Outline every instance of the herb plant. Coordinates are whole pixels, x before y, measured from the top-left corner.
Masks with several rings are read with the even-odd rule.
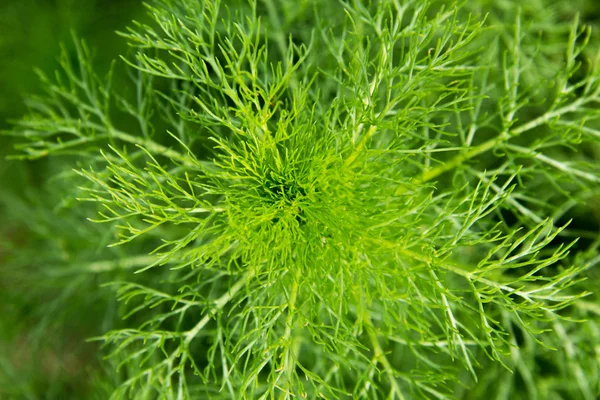
[[[598,282],[598,231],[572,228],[569,220],[597,212],[600,189],[600,53],[593,33],[563,1],[449,3],[444,1],[158,0],[147,6],[153,22],[135,24],[120,35],[134,49],[104,77],[93,72],[90,49],[76,38],[76,54],[61,52],[61,69],[51,78],[40,72],[46,95],[29,99],[30,112],[9,133],[18,138],[18,159],[54,158],[52,190],[61,201],[52,211],[43,199],[33,220],[55,235],[43,245],[35,272],[47,285],[63,288],[44,310],[40,321],[72,319],[62,306],[84,296],[79,314],[95,309],[94,338],[105,358],[92,390],[98,398],[171,399],[242,399],[341,398],[434,399],[460,398],[595,399],[600,395],[600,307],[592,292]],[[129,83],[113,84],[112,73],[129,76]],[[9,263],[27,265],[14,250]],[[59,257],[55,250],[61,246],[69,256]]]

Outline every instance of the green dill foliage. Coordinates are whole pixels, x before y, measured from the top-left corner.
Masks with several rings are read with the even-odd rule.
[[[76,41],[77,54],[61,54],[61,68],[52,79],[41,74],[47,94],[29,100],[30,112],[10,133],[20,138],[20,157],[30,159],[61,155],[68,202],[99,224],[73,222],[97,251],[56,270],[96,286],[108,305],[111,295],[121,303],[96,338],[108,358],[96,389],[113,399],[238,399],[339,398],[438,399],[461,398],[595,399],[599,394],[600,307],[591,292],[598,283],[598,231],[572,228],[568,220],[597,213],[600,190],[600,56],[597,37],[563,2],[472,1],[454,5],[444,1],[158,0],[148,6],[153,22],[135,24],[120,35],[134,50],[122,63],[131,85],[111,85],[111,78],[95,75],[86,44]]]

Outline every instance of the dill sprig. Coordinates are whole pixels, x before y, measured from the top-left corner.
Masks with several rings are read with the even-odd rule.
[[[598,314],[596,303],[584,299],[591,287],[582,282],[597,260],[598,239],[583,247],[565,219],[570,209],[598,195],[600,176],[598,157],[582,150],[599,146],[600,58],[592,32],[574,16],[559,23],[556,16],[508,1],[505,8],[488,9],[474,2],[449,6],[441,1],[217,1],[161,0],[148,5],[153,24],[136,24],[121,35],[135,51],[122,59],[132,83],[129,89],[112,87],[110,78],[95,75],[86,44],[77,40],[75,60],[64,50],[55,80],[41,74],[47,93],[30,101],[31,114],[18,122],[12,134],[21,138],[21,159],[74,154],[67,177],[79,187],[74,196],[98,211],[90,216],[123,252],[114,260],[92,260],[72,266],[63,273],[79,276],[110,273],[104,285],[116,291],[123,325],[95,338],[119,368],[111,398],[424,398],[483,397],[490,392],[502,398],[550,398],[566,390],[576,398],[594,399],[598,394],[597,348],[576,343],[579,328],[598,338],[598,323],[580,321]],[[541,356],[564,380],[538,379]]]

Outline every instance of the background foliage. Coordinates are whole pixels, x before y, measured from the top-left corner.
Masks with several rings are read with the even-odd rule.
[[[393,18],[366,2],[347,2],[348,21],[335,1],[319,8],[324,23],[341,22],[313,37],[312,2],[258,2],[270,38],[264,58],[247,32],[262,32],[256,20],[232,17],[240,26],[210,22],[185,32],[163,9],[181,17],[197,9],[166,0],[156,9],[161,32],[136,2],[5,1],[0,7],[1,123],[25,113],[23,95],[43,92],[32,70],[35,65],[52,82],[52,70],[63,69],[61,85],[50,86],[50,99],[65,99],[68,112],[87,106],[77,123],[43,115],[52,101],[30,98],[27,103],[41,114],[20,121],[15,132],[33,139],[21,149],[30,161],[3,160],[0,166],[0,398],[135,398],[176,397],[184,384],[192,396],[229,398],[254,392],[283,396],[286,388],[330,398],[347,391],[370,399],[387,397],[528,398],[595,399],[599,392],[599,297],[578,295],[596,290],[600,219],[597,116],[598,36],[581,28],[598,24],[594,1],[467,2],[455,14],[434,1],[425,13],[417,3],[405,8],[416,27],[404,47],[385,48],[386,32],[376,27]],[[216,56],[222,64],[240,62],[238,70],[196,63],[202,37],[242,30],[237,41],[216,40],[227,49]],[[148,74],[139,74],[117,62],[113,75],[119,113],[104,113],[103,90],[111,60],[121,54]],[[415,78],[386,86],[384,77],[407,75],[386,57],[393,52],[402,59],[426,60],[434,53],[435,67],[409,66]],[[137,58],[113,32],[124,29],[132,18],[150,24],[134,27],[127,39],[142,50]],[[272,144],[252,144],[274,114]],[[472,163],[452,156],[456,145],[473,148]],[[211,81],[219,73],[236,84],[234,94]],[[205,151],[214,145],[222,156],[213,170]],[[12,137],[3,136],[0,154],[14,154]],[[97,218],[107,224],[90,224],[97,202],[108,206]],[[304,90],[317,65],[323,70],[312,84],[319,92]],[[112,148],[95,144],[109,126]],[[334,125],[344,139],[317,136]],[[264,71],[264,59],[281,61],[280,70]],[[203,381],[184,373],[191,360]],[[472,58],[484,43],[491,59]],[[182,77],[191,72],[205,81],[198,86]],[[494,139],[507,132],[514,136],[508,146]],[[419,132],[399,141],[388,132]],[[87,41],[87,47],[70,37],[71,28]],[[207,181],[195,181],[190,171],[206,173]],[[83,132],[72,144],[63,132]],[[158,264],[162,265],[135,276],[131,272]],[[417,38],[432,39],[429,52]],[[281,32],[289,32],[295,40],[289,46]],[[304,339],[293,339],[294,332],[305,329]],[[221,314],[232,298],[237,306]],[[216,145],[205,138],[207,132],[217,137]],[[394,308],[399,299],[409,311]],[[101,348],[90,337],[110,344]],[[496,149],[493,156],[483,154],[488,147]],[[238,9],[253,14],[245,2]],[[540,286],[528,285],[532,275]],[[557,312],[566,319],[547,318]],[[309,337],[320,345],[306,346]],[[56,151],[61,157],[42,157]],[[106,247],[119,240],[124,246]],[[158,246],[158,256],[147,255]]]
[[[91,246],[89,242],[81,241],[81,218],[59,209],[64,192],[50,179],[61,166],[51,159],[27,162],[7,161],[6,156],[14,153],[12,137],[0,136],[0,399],[74,399],[91,398],[90,388],[96,386],[95,375],[101,370],[95,344],[86,343],[85,339],[99,333],[114,310],[115,305],[97,302],[99,295],[86,296],[99,290],[92,280],[81,286],[81,280],[62,279],[51,282],[44,271],[54,263],[63,263]],[[71,32],[86,38],[95,51],[94,67],[101,71],[107,71],[112,60],[127,50],[126,44],[116,38],[115,30],[122,29],[134,18],[144,18],[141,2],[134,0],[70,1],[9,0],[0,2],[0,130],[10,129],[10,122],[26,112],[25,98],[30,94],[41,92],[39,79],[34,68],[50,73],[59,66],[58,54],[62,43],[71,54],[74,50]],[[91,247],[99,246],[95,239]],[[56,305],[48,304],[58,298]]]

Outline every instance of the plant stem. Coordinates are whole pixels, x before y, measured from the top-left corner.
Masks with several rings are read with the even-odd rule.
[[[293,348],[292,329],[294,322],[294,316],[299,286],[298,280],[300,277],[300,268],[298,268],[296,275],[292,284],[292,288],[288,305],[288,310],[286,320],[286,326],[283,338],[283,342],[286,347],[283,357],[283,370],[286,376],[288,385],[290,388],[293,384],[291,377],[293,370],[294,363],[292,359],[295,356]]]
[[[345,166],[350,166],[358,157],[365,147],[368,140],[376,133],[377,129],[376,125],[371,125],[369,129],[365,135],[361,139],[354,150],[346,160],[345,162]]]
[[[153,263],[157,260],[157,256],[147,255],[140,255],[114,260],[102,260],[66,268],[55,269],[49,268],[52,276],[60,276],[84,272],[97,273],[110,272],[119,269],[128,269],[147,266]]]
[[[233,285],[224,295],[217,299],[214,306],[209,311],[193,328],[186,332],[184,336],[186,345],[189,345],[191,342],[217,312],[221,311],[230,300],[241,290],[245,287],[250,278],[254,275],[254,271],[250,270],[245,273],[240,280]]]
[[[383,350],[379,342],[373,326],[369,316],[365,316],[363,320],[366,326],[366,329],[372,345],[374,354],[373,359],[376,363],[380,363],[383,367],[391,386],[391,390],[388,397],[390,400],[396,398],[405,399],[405,398],[395,376],[395,372]]]
[[[512,130],[505,130],[496,137],[485,142],[478,146],[471,148],[466,152],[458,155],[444,164],[424,171],[420,177],[416,180],[415,184],[419,185],[430,181],[444,173],[454,169],[464,162],[495,148],[507,141],[537,127],[544,125],[554,118],[576,111],[581,107],[595,98],[588,97],[581,98],[569,105],[558,109],[554,111],[549,111],[535,119]]]

